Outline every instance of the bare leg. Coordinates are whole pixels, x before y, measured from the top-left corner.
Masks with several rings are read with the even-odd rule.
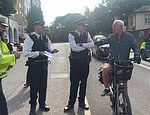
[[[111,68],[110,64],[108,63],[104,63],[102,66],[103,69],[102,76],[105,88],[109,88],[110,80],[109,76]]]

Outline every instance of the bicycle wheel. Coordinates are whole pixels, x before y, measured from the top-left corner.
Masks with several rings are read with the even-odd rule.
[[[132,112],[130,100],[128,95],[126,91],[124,90],[126,89],[121,89],[119,95],[119,112],[120,114],[118,115],[132,115]]]
[[[120,103],[119,98],[119,84],[116,85],[115,98],[115,115],[120,115],[120,111],[119,108],[120,104],[118,103]]]
[[[113,112],[112,115],[119,115],[119,84],[113,86],[113,92],[111,96],[110,94],[110,99],[112,111]]]

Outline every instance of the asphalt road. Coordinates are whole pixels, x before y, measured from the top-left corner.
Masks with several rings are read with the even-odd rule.
[[[97,73],[100,66],[101,66],[101,62],[93,58],[90,67],[90,73],[88,81],[87,90],[87,100],[90,107],[90,111],[82,111],[78,109],[77,102],[74,109],[75,110],[68,113],[63,113],[63,109],[65,105],[66,106],[69,94],[69,84],[70,86],[69,77],[69,63],[68,58],[69,52],[69,48],[68,44],[54,44],[54,47],[59,49],[61,51],[57,54],[53,56],[55,57],[51,58],[51,63],[49,66],[49,76],[48,80],[47,99],[47,104],[50,106],[51,110],[50,112],[45,112],[43,113],[37,110],[37,115],[112,115],[112,112],[110,106],[109,98],[107,97],[101,97],[100,95],[103,89],[103,85],[101,85],[98,81]],[[8,105],[9,113],[9,115],[28,115],[29,111],[29,88],[27,89],[23,89],[23,85],[25,81],[27,67],[23,65],[25,64],[26,58],[22,57],[18,61],[17,59],[17,63],[14,67],[14,68],[9,71],[9,77],[3,79],[3,84],[4,92],[6,96]],[[132,78],[129,82],[129,95],[131,100],[133,115],[150,115],[150,62],[148,61],[144,61],[139,65],[135,64],[135,65]]]

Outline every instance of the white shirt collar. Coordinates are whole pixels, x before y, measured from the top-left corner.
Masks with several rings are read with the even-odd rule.
[[[38,38],[41,36],[37,33],[36,32],[32,32],[33,35],[34,33],[37,37]]]
[[[81,32],[80,32],[76,30],[75,32],[80,36]]]

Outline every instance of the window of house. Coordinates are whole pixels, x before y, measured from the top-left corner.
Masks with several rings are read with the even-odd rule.
[[[129,19],[129,25],[132,26],[133,26],[133,16],[130,16]]]
[[[21,9],[21,3],[19,1],[19,4],[18,4]]]
[[[150,24],[150,14],[145,14],[144,18],[145,20],[145,24]]]

